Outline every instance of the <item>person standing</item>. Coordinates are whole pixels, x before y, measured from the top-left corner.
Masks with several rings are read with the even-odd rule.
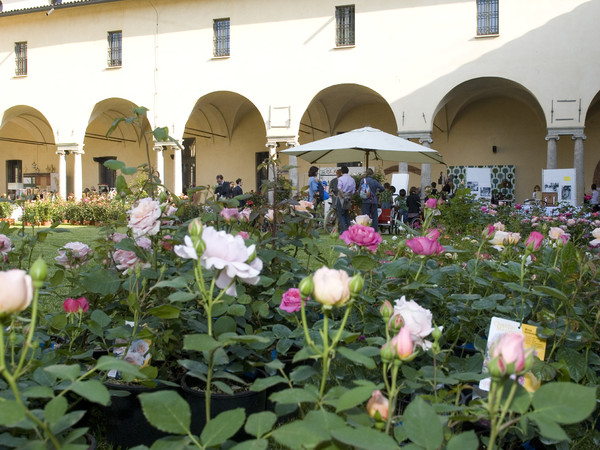
[[[337,180],[337,210],[340,233],[346,231],[350,225],[350,212],[352,204],[352,197],[356,190],[356,182],[349,174],[348,166],[342,165],[340,169],[341,176]]]
[[[421,204],[421,200],[416,187],[410,187],[409,195],[406,200],[407,210],[407,216],[408,220],[416,218],[420,216]]]
[[[362,198],[362,214],[369,215],[372,221],[371,225],[376,232],[378,231],[378,199],[377,194],[385,189],[379,182],[372,177],[374,173],[372,169],[368,168],[365,173],[365,177],[361,182],[365,181],[369,188],[371,195],[366,198]]]
[[[318,167],[314,166],[311,166],[308,173],[309,178],[308,182],[309,190],[309,201],[318,204],[323,199],[318,199],[319,193],[318,195],[320,181],[318,179]]]
[[[217,185],[215,189],[215,193],[217,197],[217,199],[222,198],[231,198],[231,194],[232,194],[231,190],[230,183],[223,180],[223,175],[219,174],[216,178]]]
[[[243,179],[239,178],[236,180],[236,184],[234,188],[233,187],[233,192],[232,196],[234,197],[243,195],[242,182],[242,180]],[[246,205],[246,200],[241,200],[240,198],[239,203],[239,207],[242,208]]]

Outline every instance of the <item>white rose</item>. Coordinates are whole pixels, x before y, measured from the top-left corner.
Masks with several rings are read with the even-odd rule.
[[[348,274],[343,270],[330,269],[326,267],[317,270],[313,276],[314,289],[313,292],[313,298],[324,305],[333,306],[340,306],[347,302],[350,297],[350,290],[349,286],[350,278]]]
[[[156,235],[160,228],[160,223],[159,219],[161,215],[160,203],[150,198],[146,198],[139,201],[136,207],[128,211],[130,215],[128,226],[132,231],[135,238],[147,235]]]
[[[565,232],[562,228],[558,227],[551,227],[548,234],[551,239],[555,240],[561,237],[561,236],[565,234]]]
[[[395,301],[394,311],[394,315],[400,314],[404,320],[404,326],[409,329],[412,340],[417,344],[424,348],[428,347],[431,343],[425,342],[423,338],[429,335],[434,329],[432,326],[432,314],[429,310],[422,307],[414,301],[407,301],[403,295],[401,298]]]

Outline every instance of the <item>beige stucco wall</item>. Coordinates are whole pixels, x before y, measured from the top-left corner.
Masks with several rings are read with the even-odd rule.
[[[403,134],[433,133],[432,147],[441,152],[448,164],[517,164],[517,201],[526,197],[546,162],[546,133],[552,128],[585,128],[585,186],[589,185],[599,157],[600,133],[598,113],[586,115],[600,89],[600,65],[599,28],[600,2],[596,0],[503,0],[500,4],[500,36],[481,38],[476,37],[476,1],[434,0],[424,2],[389,0],[356,0],[356,47],[335,49],[335,6],[348,3],[326,0],[202,0],[125,0],[104,4],[75,7],[58,7],[49,15],[43,10],[0,18],[0,115],[16,105],[28,105],[47,120],[48,128],[43,134],[51,154],[52,144],[72,142],[84,147],[84,188],[97,178],[97,167],[91,158],[115,153],[113,144],[85,138],[86,131],[102,132],[99,123],[89,125],[94,106],[106,99],[119,98],[150,109],[148,118],[152,126],[168,126],[175,138],[183,139],[186,125],[199,119],[194,108],[200,98],[223,91],[235,93],[249,103],[249,109],[227,100],[218,105],[227,139],[197,140],[197,184],[213,183],[215,173],[222,172],[227,179],[244,178],[246,190],[255,187],[254,154],[265,150],[266,138],[280,136],[283,143],[303,138],[301,121],[316,95],[333,85],[352,84],[375,92],[383,102],[375,105],[353,94],[344,100],[358,103],[349,108],[330,106],[320,119],[319,126],[328,134],[368,125]],[[231,58],[212,58],[212,20],[225,17],[231,18]],[[0,158],[32,149],[2,141],[2,137],[31,139],[31,131],[8,124],[0,128]],[[106,68],[107,31],[123,30],[123,68]],[[14,77],[14,43],[18,41],[28,41],[28,76]],[[454,88],[484,77],[511,81],[519,92],[519,97],[494,80],[476,94],[468,87],[457,94]],[[566,135],[558,141],[558,167],[573,167],[573,141]],[[268,121],[271,108],[289,107],[289,125]],[[128,166],[145,161],[145,152],[131,145],[125,153]],[[168,186],[172,186],[172,163],[168,153],[164,163]],[[4,2],[5,6],[39,6],[47,2]],[[443,125],[441,113],[449,126],[443,133],[433,123]],[[299,162],[299,173],[304,173],[309,165]],[[420,184],[419,177],[411,175],[410,184]],[[68,157],[67,171],[72,178],[72,163]],[[491,145],[498,145],[498,154],[491,154]],[[440,167],[430,170],[436,180]],[[57,167],[59,158],[47,157]]]

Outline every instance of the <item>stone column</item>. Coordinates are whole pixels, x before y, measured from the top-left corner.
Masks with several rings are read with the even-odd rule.
[[[546,169],[557,169],[557,141],[561,138],[557,135],[549,135],[544,138],[548,141],[547,148],[547,160]]]
[[[177,146],[173,146],[174,154],[174,163],[173,174],[174,178],[173,189],[173,193],[178,196],[182,194],[182,160],[181,149]]]
[[[74,185],[73,190],[74,196],[76,200],[81,200],[83,188],[82,183],[82,156],[84,153],[83,149],[78,149],[73,151],[74,157]]]
[[[401,174],[408,174],[408,163],[404,162],[400,162],[398,165],[398,172]]]
[[[425,188],[431,185],[431,164],[427,163],[421,163],[421,198],[425,197]],[[419,139],[419,143],[425,147],[430,148],[433,141],[432,137],[424,137]]]
[[[586,138],[582,130],[572,135],[572,139],[575,141],[574,146],[574,164],[576,179],[576,196],[575,200],[577,205],[581,205],[583,204],[585,188],[584,169],[584,141]]]
[[[58,192],[60,196],[65,201],[67,197],[67,181],[66,158],[66,151],[62,149],[57,150],[57,154],[59,157],[59,188]]]
[[[277,142],[269,142],[265,145],[269,150],[269,155],[268,178],[269,182],[271,186],[268,191],[268,198],[269,204],[274,205],[275,198],[273,189],[272,187],[276,180],[276,167],[273,163],[277,156]]]
[[[155,143],[154,148],[155,153],[156,151],[156,170],[159,178],[164,186],[166,179],[164,169],[164,146],[159,143]]]
[[[294,166],[289,169],[289,179],[292,185],[292,192],[293,196],[297,196],[299,189],[299,174],[297,164],[297,157],[290,155],[289,158],[289,166]],[[287,146],[291,149],[299,145],[297,142],[287,142]]]

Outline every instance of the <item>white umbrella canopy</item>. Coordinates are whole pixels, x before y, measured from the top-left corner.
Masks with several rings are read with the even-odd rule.
[[[394,135],[369,127],[365,127],[338,135],[329,137],[286,150],[279,153],[299,157],[311,163],[337,163],[341,161],[361,161],[365,159],[366,163],[365,167],[368,167],[369,159],[398,162],[423,163],[439,163],[444,164],[442,157],[437,151]]]

